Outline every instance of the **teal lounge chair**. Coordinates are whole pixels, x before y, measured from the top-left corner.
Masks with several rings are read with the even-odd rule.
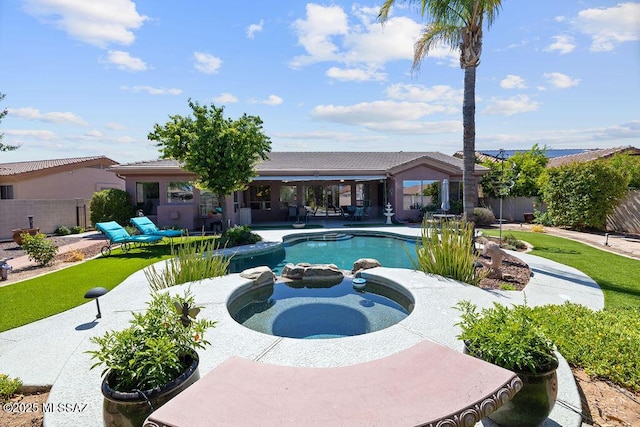
[[[110,222],[96,223],[94,227],[103,233],[108,241],[107,245],[100,249],[103,256],[108,256],[111,252],[111,246],[117,244],[121,244],[123,251],[127,252],[130,248],[132,243],[138,245],[154,243],[162,240],[163,236],[147,235],[130,235],[124,228],[114,221],[110,221]]]
[[[157,236],[168,237],[168,238],[179,237],[183,235],[183,232],[180,230],[160,230],[149,218],[145,217],[135,217],[130,219],[131,224],[137,228],[143,235]]]

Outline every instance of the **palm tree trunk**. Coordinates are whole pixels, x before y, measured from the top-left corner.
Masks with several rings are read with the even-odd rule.
[[[467,220],[473,220],[473,210],[477,203],[477,188],[474,174],[475,168],[475,95],[476,73],[476,66],[467,66],[465,69],[464,80],[463,119],[463,209]]]

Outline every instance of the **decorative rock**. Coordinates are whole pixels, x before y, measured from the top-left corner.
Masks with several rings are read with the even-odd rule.
[[[281,273],[281,276],[293,280],[302,280],[303,275],[306,268],[305,266],[300,264],[296,265],[291,263],[286,264]]]
[[[342,280],[344,276],[343,272],[335,265],[331,264],[319,264],[317,265],[313,265],[305,269],[304,274],[302,278],[303,281],[309,280],[314,281],[321,281],[323,280],[334,281],[338,279]]]
[[[352,272],[352,274],[355,274],[356,272],[368,269],[377,267],[381,267],[381,265],[379,261],[375,259],[367,258],[361,258],[354,262]]]
[[[271,284],[275,283],[276,276],[268,266],[260,266],[245,270],[240,273],[240,276],[247,279],[252,280],[256,286],[267,284]]]

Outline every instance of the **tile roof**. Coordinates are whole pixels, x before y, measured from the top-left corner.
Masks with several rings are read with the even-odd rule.
[[[268,160],[260,163],[255,167],[259,174],[284,173],[324,172],[357,171],[376,173],[381,173],[422,158],[441,163],[449,167],[453,167],[462,170],[463,166],[462,159],[436,152],[270,152]],[[117,165],[113,169],[120,173],[129,170],[153,169],[176,168],[180,166],[176,160],[157,160]],[[485,170],[483,166],[477,166],[477,170]]]
[[[490,161],[495,163],[500,161],[500,158],[487,154],[477,151],[476,150],[475,155],[476,161],[481,162]],[[463,151],[457,151],[453,156],[460,159],[463,159]]]
[[[603,149],[598,149],[586,151],[581,153],[557,157],[549,159],[547,167],[556,167],[575,162],[585,162],[603,158],[607,158],[619,153],[627,153],[633,155],[640,155],[640,149],[630,146],[618,147]]]
[[[0,176],[9,176],[23,174],[68,166],[74,165],[83,166],[80,164],[102,160],[103,160],[105,165],[110,166],[118,163],[104,156],[92,156],[90,157],[82,157],[58,159],[31,161],[7,163],[0,163]]]

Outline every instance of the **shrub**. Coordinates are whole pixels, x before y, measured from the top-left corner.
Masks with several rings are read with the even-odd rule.
[[[91,342],[99,346],[98,350],[87,351],[97,362],[91,367],[104,366],[103,376],[109,370],[111,380],[110,385],[116,391],[148,390],[163,385],[176,378],[184,371],[184,356],[195,353],[196,349],[203,349],[210,343],[204,339],[205,330],[214,326],[215,322],[205,319],[193,320],[196,314],[193,298],[188,292],[183,296],[172,296],[165,292],[154,292],[145,313],[132,313],[133,317],[130,328],[118,331],[108,331],[102,336],[89,338]],[[187,314],[181,308],[186,304]]]
[[[107,189],[94,193],[90,203],[90,220],[92,224],[109,221],[115,221],[124,226],[129,223],[130,218],[134,216],[135,210],[131,204],[129,194],[125,191],[117,189]]]
[[[262,240],[260,236],[252,232],[246,224],[242,226],[235,226],[226,230],[221,237],[220,240],[219,246],[224,247],[233,247],[242,245],[253,244],[258,242]]]
[[[22,385],[22,381],[18,378],[11,378],[4,374],[0,374],[0,402],[3,402],[9,399],[14,394],[15,394]]]
[[[536,224],[544,225],[549,226],[553,226],[553,221],[548,211],[543,212],[538,210],[534,210],[534,216],[533,223]]]
[[[496,303],[490,308],[484,308],[478,312],[477,306],[466,300],[462,300],[455,306],[461,313],[461,321],[455,325],[462,328],[458,338],[465,341],[470,354],[507,369],[533,372],[546,371],[557,366],[557,361],[554,351],[554,344],[544,333],[534,320],[533,309],[526,305],[515,305],[509,307]]]
[[[554,341],[559,351],[571,366],[583,367],[589,375],[606,379],[636,392],[640,391],[640,324],[640,309],[636,307],[611,308],[595,311],[581,305],[568,302],[562,305],[547,305],[534,308],[534,316],[547,336]]]
[[[486,208],[474,208],[473,215],[474,213],[474,222],[479,226],[486,226],[490,225],[495,222],[495,216],[492,211]]]
[[[215,254],[214,240],[209,240],[205,242],[190,239],[184,244],[175,246],[171,243],[171,259],[165,261],[165,269],[159,273],[153,265],[143,271],[151,287],[154,291],[189,282],[198,281],[212,277],[218,277],[227,274],[228,268],[231,258],[226,258],[220,255]]]
[[[58,249],[51,240],[46,239],[46,235],[39,233],[35,235],[32,235],[28,233],[21,233],[22,243],[22,247],[28,255],[30,260],[35,262],[39,265],[45,266],[50,264],[56,256]]]
[[[604,230],[607,216],[612,213],[619,202],[627,193],[628,176],[607,162],[599,161],[592,161],[584,163],[573,163],[555,168],[549,168],[541,178],[542,199],[547,205],[547,211],[554,225],[568,227],[578,230],[592,229],[597,230]]]
[[[84,260],[85,256],[82,252],[77,250],[73,250],[73,251],[68,252],[65,257],[65,262],[76,262]]]
[[[68,227],[64,226],[60,226],[56,228],[55,233],[56,235],[61,236],[65,236],[71,234],[71,230]]]
[[[85,228],[80,226],[72,226],[70,230],[72,234],[79,234],[84,232],[85,230]]]
[[[506,234],[502,237],[503,243],[513,248],[522,250],[527,248],[527,245],[523,242],[519,240],[512,234]]]
[[[465,221],[441,221],[439,230],[437,224],[424,220],[422,224],[420,244],[416,245],[417,262],[413,262],[416,269],[427,273],[436,274],[471,284],[477,285],[483,276],[476,275],[475,263],[477,259],[473,252],[473,224]]]
[[[535,233],[543,233],[545,232],[544,227],[542,224],[535,224],[531,226],[531,231]]]

